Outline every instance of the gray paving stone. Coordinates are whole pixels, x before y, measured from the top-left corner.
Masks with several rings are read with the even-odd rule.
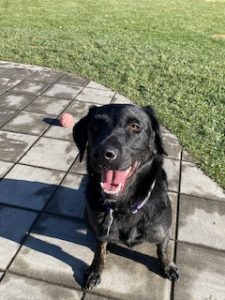
[[[21,160],[21,162],[30,165],[32,165],[52,169],[62,171],[67,171],[72,164],[74,160],[78,153],[73,142],[63,141],[47,138],[41,138],[27,153]]]
[[[37,213],[27,211],[20,209],[5,207],[0,204],[0,269],[5,270],[8,265],[19,248],[21,243],[25,236],[27,231],[29,230],[33,223],[37,215]]]
[[[0,161],[0,179],[4,176],[7,171],[13,166],[13,163],[6,162],[2,161]]]
[[[110,91],[112,90],[100,84],[93,81],[90,81],[87,86],[88,88],[92,88],[102,90]]]
[[[6,71],[6,69],[1,67],[0,65],[0,77],[4,77],[3,73],[7,72]]]
[[[171,133],[166,127],[160,124],[160,128],[162,132],[167,133]]]
[[[77,217],[83,219],[85,204],[86,204],[85,189],[87,180],[84,176],[69,173],[63,181],[59,188],[57,190],[46,209],[49,212],[60,214],[66,216]]]
[[[78,93],[79,93],[82,88],[80,87],[63,84],[54,84],[42,95],[47,96],[59,98],[71,100],[73,100]]]
[[[11,119],[15,113],[15,111],[9,110],[4,110],[0,109],[0,126],[4,125],[7,121]]]
[[[3,131],[0,131],[0,160],[15,162],[26,152],[35,141],[38,137],[33,136],[16,133]]]
[[[87,175],[86,161],[85,156],[81,162],[80,161],[78,156],[76,159],[76,160],[72,166],[70,170],[71,173],[76,173],[85,175],[86,173]]]
[[[62,99],[50,97],[46,97],[42,96],[43,97],[39,97],[35,100],[28,106],[24,109],[27,111],[39,113],[44,114],[57,116],[58,115],[69,105],[70,101]]]
[[[95,244],[93,237],[84,224],[71,219],[47,215],[43,215],[24,244],[10,268],[10,271],[30,277],[54,283],[71,287],[80,287],[80,283],[82,282],[84,270],[89,266],[92,260],[93,254],[92,250]]]
[[[168,300],[170,299],[171,285],[170,281],[162,277],[162,270],[156,257],[155,245],[145,243],[147,244],[138,245],[131,249],[119,246],[114,246],[110,253],[109,253],[105,269],[102,276],[102,283],[97,287],[96,292],[101,295],[119,299],[129,299],[133,300],[140,299],[146,299],[153,300],[157,299]],[[173,252],[171,247],[170,251]],[[172,246],[171,242],[170,246]]]
[[[35,278],[69,286],[79,286],[84,270],[91,262],[93,255],[89,247],[93,246],[93,238],[87,232],[82,223],[77,223],[67,219],[44,215],[29,238],[26,240],[24,245],[9,269],[14,272]],[[101,285],[95,291],[101,295],[106,295],[121,299],[152,299],[169,299],[171,285],[169,281],[161,277],[162,270],[155,258],[148,255],[155,255],[155,246],[147,245],[143,245],[132,250],[121,247],[114,247],[113,253],[109,254],[106,268],[103,274]],[[149,287],[151,291],[149,294]]]
[[[25,94],[21,94],[9,92],[1,96],[0,97],[0,108],[7,109],[16,110],[20,110],[24,108],[26,106],[34,99],[34,95]]]
[[[185,161],[189,162],[196,163],[196,161],[190,153],[189,153],[184,149],[183,148],[182,155],[182,160]]]
[[[82,295],[81,296],[81,292],[63,287],[62,286],[58,286],[35,280],[12,274],[6,274],[0,286],[0,299],[3,300],[45,300],[80,300]]]
[[[114,92],[106,90],[101,90],[87,87],[83,89],[83,90],[76,98],[76,100],[80,101],[102,104],[109,104],[113,98]]]
[[[67,84],[68,85],[84,87],[89,81],[88,79],[82,78],[82,77],[71,74],[64,74],[58,81],[57,83]]]
[[[179,181],[180,161],[172,159],[166,158],[165,157],[164,164],[164,168],[167,174],[168,180],[168,187],[169,191],[171,191],[178,192],[179,182]]]
[[[2,128],[3,130],[7,130],[16,132],[29,134],[34,135],[40,135],[46,130],[49,125],[44,120],[46,116],[46,115],[35,113],[23,111],[19,113]]]
[[[11,68],[7,70],[6,70],[4,74],[5,77],[8,78],[13,79],[22,80],[26,78],[34,72],[34,71],[31,70],[26,68],[19,68],[15,69]]]
[[[29,80],[32,81],[37,81],[47,83],[52,83],[54,82],[62,76],[63,74],[62,72],[51,70],[40,70],[32,73],[33,74],[29,76]]]
[[[40,95],[46,88],[47,90],[48,84],[40,82],[36,82],[32,81],[24,80],[15,87],[12,90],[12,92],[21,92],[29,93],[33,95]]]
[[[174,158],[176,159],[180,159],[181,155],[181,151],[182,149],[179,141],[176,137],[176,136],[170,133],[163,133],[162,135],[165,148],[166,151],[168,155],[168,157]]]
[[[195,165],[191,163],[185,162],[183,162],[182,165],[181,187],[181,193],[197,196],[205,198],[214,199],[218,200],[225,201],[225,194],[223,190],[214,182],[207,176]]]
[[[1,68],[10,69],[17,69],[24,68],[35,71],[50,70],[47,68],[26,64],[22,64],[10,62],[4,61],[0,61],[0,66]]]
[[[20,81],[21,80],[16,80],[8,78],[0,78],[0,91],[3,92],[7,91],[18,84]]]
[[[85,295],[85,300],[108,300],[111,298],[107,298],[96,294],[89,293]],[[115,298],[114,300],[116,300]]]
[[[112,103],[121,104],[125,104],[123,103],[128,104],[134,104],[129,100],[131,99],[129,99],[124,96],[120,94],[116,93],[113,98],[112,101]]]
[[[196,244],[200,244],[216,248],[225,250],[224,227],[225,229],[225,203],[218,201],[213,201],[200,198],[193,197],[181,195],[180,199],[179,220],[179,225],[178,240],[185,241]]]
[[[73,115],[75,123],[77,122],[84,116],[88,113],[90,107],[96,104],[92,103],[89,103],[81,102],[74,100],[68,107],[66,110],[66,112],[71,113]]]
[[[175,300],[225,300],[225,276],[224,269],[225,253],[216,250],[179,243],[177,253],[177,263],[181,270],[181,279],[175,286]]]
[[[44,137],[48,137],[52,138],[57,139],[68,141],[70,141],[74,143],[73,140],[72,132],[72,128],[69,128],[63,127],[59,125],[52,125],[46,132],[44,135]]]
[[[0,183],[0,202],[6,204],[15,205],[21,207],[34,209],[41,210],[51,196],[62,179],[65,173],[49,170],[16,164],[13,168],[5,177]]]

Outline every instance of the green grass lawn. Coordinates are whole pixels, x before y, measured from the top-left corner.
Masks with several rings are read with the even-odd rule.
[[[142,0],[138,1],[126,0],[53,0],[0,0],[0,59],[58,68],[85,76],[112,88],[129,97],[140,105],[153,104],[163,124],[179,137],[186,149],[190,151],[198,161],[203,169],[223,187],[225,187],[225,40],[213,39],[211,35],[220,34],[225,34],[225,0],[156,0]]]

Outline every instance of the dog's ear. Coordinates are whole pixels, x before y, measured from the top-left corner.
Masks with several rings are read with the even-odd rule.
[[[79,152],[79,157],[80,161],[82,161],[86,147],[86,146],[88,139],[88,126],[90,121],[91,113],[92,115],[94,108],[97,106],[91,106],[87,115],[82,118],[77,122],[73,128],[73,137],[76,145],[77,145]]]
[[[152,129],[154,130],[155,134],[155,145],[158,154],[163,154],[167,155],[166,151],[165,151],[163,142],[161,134],[160,126],[155,113],[152,107],[151,106],[147,106],[143,108],[144,110],[147,114],[150,120]]]

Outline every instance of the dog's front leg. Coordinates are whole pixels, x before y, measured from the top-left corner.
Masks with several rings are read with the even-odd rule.
[[[91,265],[88,269],[85,275],[84,289],[91,289],[96,286],[101,282],[101,274],[104,268],[106,260],[106,256],[107,252],[106,248],[107,246],[107,242],[102,242],[98,241],[95,253],[94,258]]]
[[[163,266],[165,274],[171,281],[177,281],[179,278],[179,274],[180,274],[179,270],[176,265],[171,259],[169,256],[168,252],[168,248],[169,238],[167,235],[166,237],[162,243],[158,244],[157,245],[157,254],[160,261]]]

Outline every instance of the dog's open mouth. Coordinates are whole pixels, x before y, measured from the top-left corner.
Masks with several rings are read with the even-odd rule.
[[[126,184],[128,179],[132,177],[136,170],[139,162],[135,161],[129,168],[125,170],[104,170],[102,173],[101,184],[100,182],[103,191],[106,194],[114,196],[119,196],[121,192],[125,191]]]

